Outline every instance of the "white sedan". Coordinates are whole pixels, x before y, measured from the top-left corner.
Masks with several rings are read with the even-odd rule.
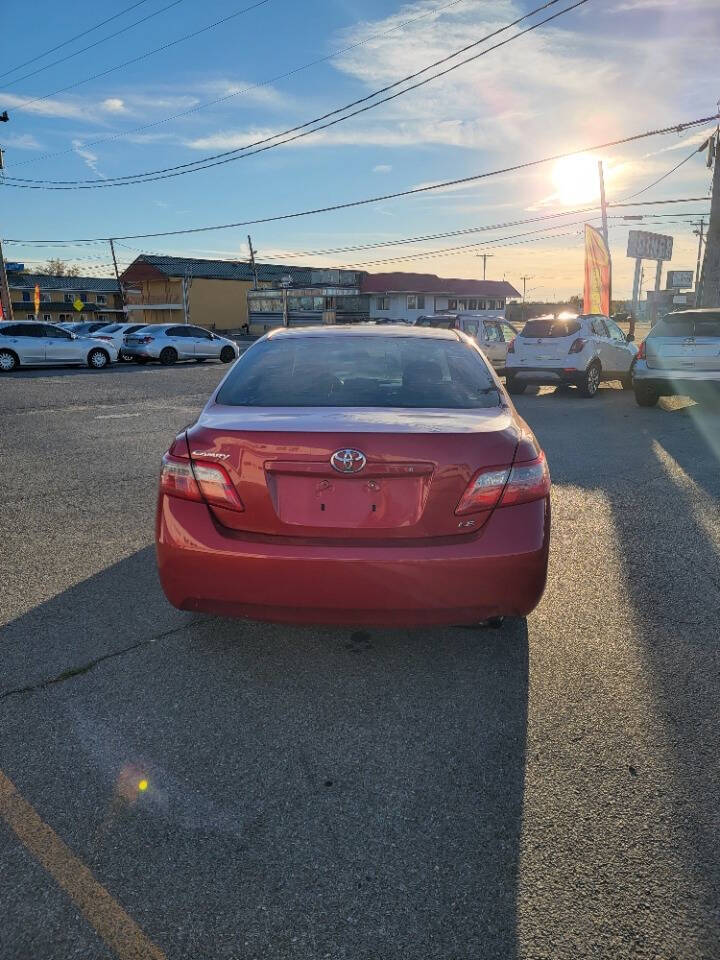
[[[90,336],[79,336],[56,325],[34,321],[0,323],[0,372],[10,372],[21,366],[80,365],[96,369],[102,369],[118,359],[118,351],[112,343],[98,340]]]

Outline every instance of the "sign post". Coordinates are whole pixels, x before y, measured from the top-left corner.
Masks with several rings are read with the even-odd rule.
[[[662,267],[662,262],[672,260],[673,240],[671,236],[651,233],[646,231],[630,230],[628,235],[627,256],[636,259],[633,289],[633,310],[630,322],[630,333],[634,338],[635,326],[639,305],[639,292],[642,263],[644,259],[656,260],[657,265],[655,290],[659,292]]]

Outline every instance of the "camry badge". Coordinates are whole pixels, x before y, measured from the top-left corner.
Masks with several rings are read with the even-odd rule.
[[[193,450],[191,456],[206,459],[227,460],[230,458],[230,454],[211,451],[205,451]]]
[[[365,455],[360,451],[355,449],[346,448],[335,451],[330,458],[330,465],[337,471],[341,473],[356,473],[362,470],[365,466],[367,461]]]

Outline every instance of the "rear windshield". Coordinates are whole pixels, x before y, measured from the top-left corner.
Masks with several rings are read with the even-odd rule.
[[[524,338],[561,338],[570,336],[580,331],[581,325],[577,319],[568,319],[539,318],[528,320],[520,336]]]
[[[682,337],[720,337],[720,311],[699,314],[676,312],[664,316],[661,321],[652,328],[647,336]]]
[[[478,351],[466,343],[421,338],[341,336],[268,339],[249,350],[234,367],[217,395],[217,403],[234,406],[304,407],[310,406],[432,408],[461,409],[499,406],[500,398],[492,376]]]
[[[111,333],[115,332],[121,328],[121,324],[115,324],[100,328],[104,331],[102,332]]]
[[[417,326],[431,327],[445,329],[454,329],[456,325],[456,319],[452,317],[421,317],[416,322]]]

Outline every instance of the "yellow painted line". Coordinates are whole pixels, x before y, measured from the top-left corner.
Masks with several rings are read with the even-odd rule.
[[[30,804],[20,795],[12,782],[0,770],[0,815],[30,852],[74,902],[107,945],[122,960],[167,960],[165,953],[149,940],[141,929],[61,839],[41,818]]]

